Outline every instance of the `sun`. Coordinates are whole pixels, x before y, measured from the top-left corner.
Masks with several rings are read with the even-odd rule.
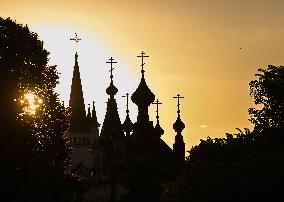
[[[35,115],[37,110],[43,102],[43,100],[38,97],[38,96],[31,92],[24,94],[23,98],[20,101],[20,102],[23,107],[24,114],[32,115],[33,116]]]

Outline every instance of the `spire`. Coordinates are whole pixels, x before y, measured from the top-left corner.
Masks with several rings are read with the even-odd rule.
[[[88,103],[88,109],[87,118],[89,118],[90,120],[91,116],[90,103],[89,105]]]
[[[99,128],[100,125],[97,120],[97,118],[95,106],[95,101],[93,101],[92,111],[92,115],[91,119],[93,124],[97,125]]]
[[[160,138],[164,133],[164,131],[161,127],[159,123],[159,105],[163,103],[159,102],[158,98],[155,103],[154,101],[153,104],[156,104],[157,106],[156,112],[156,116],[157,122],[155,128],[156,131]]]
[[[180,117],[180,99],[185,97],[181,97],[178,93],[177,97],[172,97],[178,99],[178,103],[177,107],[178,107],[177,113],[178,115],[177,119],[173,125],[173,128],[177,134],[176,134],[175,138],[175,142],[173,146],[174,154],[176,159],[179,163],[183,164],[185,160],[185,144],[183,140],[183,136],[181,134],[182,130],[185,128],[185,124],[182,121]]]
[[[79,67],[78,62],[78,54],[76,51],[75,56],[75,63],[73,71],[73,76],[72,80],[70,98],[69,102],[69,106],[71,109],[71,130],[76,131],[81,131],[83,126],[84,126],[84,122],[86,117],[86,114],[84,100],[80,75]]]
[[[130,118],[129,115],[129,103],[128,105],[129,99],[129,93],[127,93],[126,96],[122,96],[122,97],[126,97],[127,102],[126,107],[126,118],[123,124],[123,128],[125,132],[127,137],[130,136],[130,133],[133,129],[133,123],[132,123]]]
[[[134,104],[135,103],[138,107],[138,115],[137,122],[144,123],[149,121],[148,108],[153,101],[155,100],[155,96],[149,88],[146,83],[144,76],[145,71],[144,68],[145,63],[144,62],[144,57],[150,57],[143,54],[145,54],[142,50],[141,56],[136,56],[142,58],[142,65],[141,63],[142,70],[141,68],[142,77],[139,85],[135,92],[132,94],[131,98]]]
[[[90,104],[88,104],[88,108],[87,115],[86,119],[88,124],[91,124],[92,120],[91,113],[91,109]]]
[[[114,86],[113,81],[113,69],[112,64],[117,63],[117,62],[112,61],[115,60],[111,57],[109,62],[105,62],[111,64],[111,71],[110,69],[111,74],[110,77],[111,81],[110,86],[106,89],[106,93],[110,96],[107,103],[107,108],[105,117],[102,128],[101,135],[101,136],[105,137],[109,137],[112,139],[122,138],[124,135],[121,123],[117,109],[117,104],[115,98],[114,100],[114,95],[118,92],[117,88]]]

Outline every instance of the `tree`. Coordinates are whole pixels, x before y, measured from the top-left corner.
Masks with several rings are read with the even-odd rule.
[[[284,66],[278,66],[269,65],[267,69],[258,69],[259,73],[255,75],[259,78],[256,80],[254,80],[249,83],[250,87],[250,94],[254,99],[255,105],[260,105],[261,109],[250,108],[249,113],[251,118],[250,121],[255,125],[255,129],[260,130],[264,128],[273,127],[283,127],[284,123]]]
[[[284,146],[283,139],[279,142],[268,137],[271,136],[281,136],[284,130],[276,129],[267,129],[259,133],[251,132],[247,134],[236,134],[232,135],[228,134],[226,138],[221,138],[202,140],[200,144],[194,147],[190,152],[186,162],[186,166],[184,171],[177,180],[165,185],[161,197],[161,202],[188,202],[192,201],[196,202],[219,201],[273,201],[279,198],[283,199],[282,192],[283,186],[282,184],[284,177],[283,171],[284,167],[283,154],[284,156]]]
[[[0,113],[0,142],[1,146],[0,157],[1,162],[0,173],[3,187],[1,197],[9,196],[11,201],[64,201],[72,195],[72,191],[65,189],[67,182],[78,182],[78,179],[68,172],[68,167],[70,162],[71,146],[68,136],[69,122],[69,111],[63,106],[54,90],[58,82],[58,73],[55,66],[48,65],[48,57],[49,53],[43,48],[43,42],[39,40],[37,34],[29,31],[29,27],[18,24],[14,20],[0,18]],[[76,197],[71,197],[71,201]]]

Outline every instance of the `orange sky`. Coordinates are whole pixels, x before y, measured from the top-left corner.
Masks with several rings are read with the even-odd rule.
[[[103,120],[107,96],[104,91],[109,81],[108,70],[105,62],[111,55],[119,62],[114,72],[115,76],[115,82],[119,90],[117,97],[122,122],[125,116],[124,99],[120,97],[126,92],[133,93],[140,79],[140,61],[136,56],[143,50],[150,56],[145,65],[147,83],[158,98],[163,104],[160,108],[161,125],[165,130],[164,140],[172,147],[175,135],[172,126],[176,118],[176,101],[171,98],[179,93],[186,97],[181,102],[181,116],[186,125],[183,135],[188,149],[197,144],[201,138],[223,136],[227,132],[236,132],[235,128],[251,127],[248,121],[247,109],[253,105],[252,100],[249,96],[249,81],[253,79],[258,68],[265,67],[269,64],[279,65],[284,63],[283,51],[284,45],[284,17],[281,13],[284,6],[284,1],[278,0],[240,0],[236,1],[216,0],[202,0],[198,1],[184,0],[147,0],[143,1],[123,0],[97,1],[93,0],[69,1],[51,0],[47,1],[31,0],[20,1],[12,0],[0,0],[0,16],[9,17],[29,26],[32,31],[38,32],[46,47],[50,52],[50,64],[57,64],[61,75],[58,91],[67,104],[69,98],[72,70],[74,63],[74,46],[69,40],[76,30],[83,39],[78,48],[79,54],[79,62],[81,70],[86,104],[95,99],[97,107],[99,122]],[[131,104],[132,120],[136,120],[136,106]],[[151,106],[151,118],[155,123],[155,107]]]

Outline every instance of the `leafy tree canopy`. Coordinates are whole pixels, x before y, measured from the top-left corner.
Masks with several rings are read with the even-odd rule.
[[[284,70],[284,66],[278,66],[269,65],[267,69],[259,69],[259,73],[255,75],[259,78],[250,82],[250,94],[254,99],[255,104],[259,106],[260,109],[250,108],[249,113],[251,117],[251,122],[256,125],[256,129],[261,129],[269,127],[279,127],[284,125]]]
[[[71,147],[68,136],[69,120],[69,111],[63,106],[54,90],[58,82],[58,73],[55,66],[48,65],[48,57],[49,53],[43,48],[43,42],[38,39],[38,35],[30,31],[28,27],[17,23],[13,20],[0,18],[0,116],[0,141],[1,145],[0,158],[4,165],[0,167],[1,179],[5,188],[1,189],[4,195],[7,194],[14,201],[64,201],[67,197],[71,202],[75,196],[71,197],[73,193],[66,189],[66,183],[70,182],[74,183],[79,180],[73,175],[68,172],[68,168],[70,161]]]

